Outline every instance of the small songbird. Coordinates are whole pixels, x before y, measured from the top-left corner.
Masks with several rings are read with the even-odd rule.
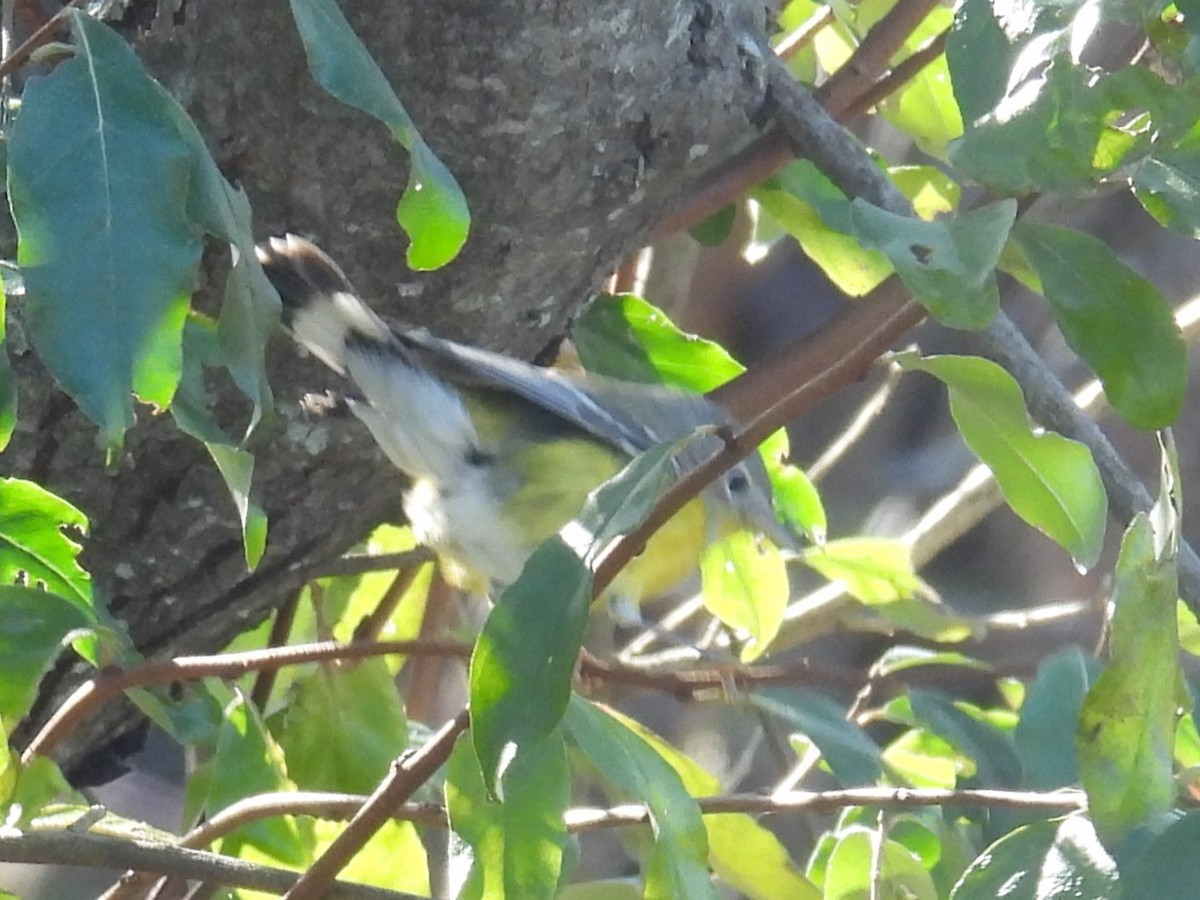
[[[364,423],[386,455],[410,480],[403,507],[417,538],[435,550],[449,582],[475,592],[496,591],[516,580],[533,549],[577,517],[589,492],[620,470],[637,453],[708,426],[731,425],[728,414],[706,398],[665,387],[539,367],[503,355],[437,338],[424,329],[398,330],[388,326],[358,298],[341,269],[314,244],[290,234],[258,248],[260,262],[283,302],[285,329],[323,362],[352,381],[361,396],[349,400],[352,411]],[[661,595],[690,577],[707,542],[743,528],[787,546],[792,538],[775,517],[767,475],[761,459],[754,454],[725,473],[664,525],[610,586],[608,596],[635,603]],[[698,464],[722,445],[711,431],[684,445],[675,460],[678,472]]]

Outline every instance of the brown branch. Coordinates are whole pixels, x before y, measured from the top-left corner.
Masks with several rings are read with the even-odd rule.
[[[6,77],[26,62],[36,50],[50,42],[65,25],[67,12],[71,9],[81,7],[87,0],[72,0],[39,28],[8,57],[0,62],[0,79]]]
[[[398,568],[398,571],[376,606],[369,615],[363,618],[355,628],[352,639],[355,642],[372,641],[376,639],[386,625],[402,599],[412,585],[427,560],[421,560]]]
[[[937,2],[933,0],[902,0],[870,30],[848,62],[815,91],[815,97],[835,120],[846,123],[879,101],[881,86],[885,80],[895,88],[911,78],[938,55],[928,55],[926,46],[895,67],[887,79],[882,78],[890,60]],[[649,238],[652,242],[694,226],[736,200],[795,158],[794,148],[788,137],[777,130],[772,130],[733,156],[706,172],[674,209],[656,225]],[[869,93],[872,100],[864,106],[858,98]],[[764,50],[766,57],[775,57],[769,50]]]
[[[816,98],[834,119],[845,121],[848,113],[854,107],[856,98],[876,84],[904,43],[931,11],[941,4],[938,0],[898,0],[891,10],[871,28],[851,57],[816,90]]]
[[[343,831],[285,895],[285,900],[318,900],[324,896],[337,875],[376,832],[413,793],[433,775],[449,756],[457,739],[469,726],[468,710],[464,707],[455,717],[447,722],[421,749],[394,762],[391,771]]]
[[[155,684],[168,684],[208,677],[235,678],[253,671],[263,671],[304,663],[367,658],[391,654],[414,655],[424,654],[469,658],[471,646],[459,641],[426,641],[416,640],[349,644],[332,641],[246,652],[186,657],[155,661],[127,669],[106,668],[81,685],[60,707],[29,744],[22,755],[23,763],[38,755],[49,755],[75,726],[104,704],[114,699],[130,688]]]
[[[1073,812],[1086,808],[1086,797],[1082,791],[1066,789],[1044,793],[979,789],[969,790],[917,789],[885,787],[867,787],[823,792],[791,791],[772,795],[742,794],[697,798],[697,804],[704,815],[733,814],[766,815],[802,812],[830,812],[857,806],[885,809],[905,809],[932,806],[979,806],[1051,813]],[[649,823],[649,813],[642,804],[627,804],[622,806],[595,810],[574,809],[567,813],[567,828],[574,832]]]
[[[974,806],[1044,812],[1070,812],[1086,809],[1086,796],[1082,790],[1068,789],[1041,792],[988,789],[922,789],[887,787],[867,787],[824,791],[778,791],[771,794],[744,793],[695,798],[703,815],[746,814],[758,816],[806,812],[829,812],[857,806],[885,809],[903,809],[930,806]],[[178,846],[192,849],[209,845],[239,828],[264,819],[287,815],[342,820],[352,817],[368,799],[364,795],[317,792],[275,792],[247,798],[230,806],[180,840]],[[564,813],[564,825],[572,833],[643,824],[649,820],[645,805],[632,803],[606,808],[572,808]],[[395,808],[389,818],[443,829],[449,824],[445,807],[437,803],[403,803]]]
[[[804,22],[780,41],[775,48],[775,52],[781,59],[789,60],[805,47],[809,45],[818,32],[836,19],[835,13],[830,5],[826,4],[820,7]]]
[[[138,870],[276,894],[285,891],[299,879],[295,872],[190,849],[158,844],[145,840],[64,828],[54,832],[6,830],[0,834],[0,861],[59,866],[65,865]],[[366,885],[331,882],[324,896],[338,900],[414,900],[414,895]]]
[[[849,121],[858,118],[887,97],[896,92],[928,65],[944,53],[948,29],[933,37],[852,101],[848,106],[844,117],[838,117],[842,121]]]
[[[328,576],[332,577],[357,575],[372,572],[397,569],[418,568],[423,563],[433,561],[436,557],[430,548],[422,546],[410,550],[384,554],[355,554],[344,556],[328,565],[317,577]]]
[[[269,649],[286,645],[292,629],[299,606],[302,591],[294,591],[278,610],[272,623],[266,644]],[[250,696],[251,701],[258,710],[265,711],[268,702],[275,683],[276,669],[262,669],[256,676]]]

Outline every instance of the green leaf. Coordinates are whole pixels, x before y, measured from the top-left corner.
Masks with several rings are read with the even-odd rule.
[[[213,756],[208,765],[210,776],[206,781],[204,809],[211,815],[244,798],[267,792],[296,789],[288,777],[282,751],[266,730],[253,706],[239,694],[225,709]],[[236,856],[249,846],[281,863],[292,866],[305,866],[311,858],[313,846],[311,823],[288,816],[252,821],[221,839],[219,852]]]
[[[570,683],[583,638],[591,592],[591,573],[572,548],[557,536],[539,546],[527,562],[520,578],[505,590],[493,608],[476,644],[470,667],[471,735],[488,790],[494,793],[501,791],[504,767],[547,736],[561,720],[570,695]]]
[[[797,161],[790,164],[750,193],[768,216],[774,219],[785,232],[795,238],[805,253],[844,294],[855,297],[865,295],[891,274],[892,268],[884,254],[863,247],[850,233],[850,204],[840,190],[808,161]]]
[[[1015,219],[1017,205],[1015,200],[1002,200],[954,217],[946,217],[928,222],[887,212],[857,198],[852,204],[852,220],[855,236],[867,247],[884,252],[916,299],[944,324],[957,328],[978,329],[988,325],[998,310],[998,290],[995,278],[995,268]]]
[[[707,247],[714,247],[723,244],[728,238],[737,215],[737,207],[733,204],[729,204],[699,223],[689,228],[688,232],[691,237],[700,244]]]
[[[1108,502],[1098,470],[1087,447],[1055,434],[1032,430],[1019,386],[1011,376],[995,363],[979,358],[940,356],[922,359],[914,353],[900,353],[891,358],[905,369],[929,372],[948,386],[952,416],[969,447],[991,470],[1009,506],[1023,519],[1067,549],[1077,565],[1086,569],[1095,564],[1102,549]]]
[[[1192,142],[1186,146],[1156,154],[1143,161],[1134,172],[1131,181],[1134,193],[1145,208],[1161,225],[1193,239],[1200,238],[1200,142]]]
[[[575,546],[556,535],[539,546],[528,560],[520,578],[505,590],[487,618],[473,655],[470,670],[472,736],[486,785],[495,791],[503,764],[525,745],[545,737],[561,720],[570,692],[570,683],[583,638],[592,591],[592,568],[614,540],[642,523],[674,476],[673,456],[690,438],[675,443],[659,445],[638,455],[619,473],[590,494],[578,519],[563,529]],[[545,614],[550,603],[556,615]]]
[[[826,864],[822,897],[831,900],[857,900],[874,896],[914,898],[912,900],[937,900],[937,893],[931,877],[914,854],[902,845],[892,840],[885,840],[882,847],[877,847],[880,835],[864,828],[854,828],[839,836]]]
[[[450,757],[445,787],[446,801],[452,831],[471,847],[473,857],[470,872],[457,896],[464,899],[492,897],[555,898],[561,874],[567,834],[562,816],[570,802],[570,775],[562,736],[556,731],[525,748],[502,775],[504,802],[497,802],[489,796],[468,742],[459,740]]]
[[[801,874],[779,839],[751,816],[740,814],[723,814],[704,817],[709,845],[709,865],[722,881],[747,897],[764,900],[781,897],[818,899],[819,893]],[[637,722],[613,710],[605,710],[614,719],[648,744],[678,775],[690,797],[715,796],[722,792],[721,782],[692,759]]]
[[[768,450],[770,439],[761,448],[766,461],[771,484],[775,509],[780,516],[795,532],[805,534],[813,544],[820,546],[825,543],[828,528],[826,513],[819,492],[803,470],[796,466],[778,463],[772,465],[772,455]]]
[[[682,331],[661,311],[646,301],[631,294],[616,295],[602,294],[592,300],[577,318],[571,330],[572,340],[587,371],[623,380],[647,383],[663,383],[695,393],[705,393],[741,374],[745,368],[719,345]]]
[[[407,724],[394,677],[383,659],[367,659],[342,667],[321,666],[314,668],[295,681],[284,714],[278,741],[285,755],[289,776],[301,789],[370,794],[388,772],[390,764],[406,749],[408,740]]]
[[[0,718],[5,734],[30,711],[41,678],[59,656],[66,644],[82,630],[91,627],[95,622],[94,616],[77,604],[56,594],[30,588],[5,584],[0,586],[0,658]]]
[[[703,819],[676,772],[638,735],[594,704],[572,697],[564,721],[567,737],[604,779],[647,805],[656,844],[646,870],[646,887],[644,896],[650,900],[685,897],[694,900],[717,898],[707,868],[708,845]]]
[[[248,438],[274,403],[265,368],[265,348],[279,325],[280,301],[267,280],[256,255],[249,200],[244,192],[232,186],[219,170],[194,122],[178,102],[156,84],[190,153],[191,171],[186,211],[192,222],[207,233],[226,241],[233,249],[233,265],[228,275],[218,323],[218,342],[203,364],[225,367],[239,389],[253,404],[246,432]],[[194,410],[216,430],[215,423],[206,406]],[[184,367],[189,367],[188,348],[185,336]]]
[[[1104,243],[1093,237],[1070,229],[1047,225],[1021,224],[1014,234],[1021,248],[1040,276],[1045,298],[1053,310],[1067,343],[1097,373],[1114,408],[1135,427],[1147,429],[1166,427],[1179,416],[1186,390],[1186,347],[1169,307],[1154,286],[1120,261]]]
[[[6,349],[5,306],[5,292],[0,284],[0,452],[6,447],[16,426],[18,400],[16,386]]]
[[[934,59],[896,93],[886,99],[879,110],[887,120],[913,139],[922,152],[934,158],[945,160],[948,143],[963,134],[963,122],[952,91],[947,62],[944,55]],[[947,7],[932,11],[937,18],[949,18],[951,12]]]
[[[1153,898],[1157,900],[1187,900],[1195,896],[1197,883],[1200,878],[1200,859],[1194,851],[1200,838],[1200,813],[1190,811],[1177,817],[1151,840],[1133,860],[1127,860],[1122,855],[1120,885],[1122,898]]]
[[[801,557],[803,562],[829,580],[841,583],[848,593],[864,604],[872,605],[883,604],[914,596],[920,591],[920,582],[912,565],[911,548],[899,540],[879,538],[851,538],[827,542],[823,547],[805,549]]]
[[[90,623],[96,622],[90,577],[78,564],[77,557],[81,547],[63,531],[70,528],[84,534],[88,526],[86,516],[63,499],[28,481],[0,478],[0,583],[11,584],[18,581],[33,586],[40,586],[72,603],[88,617]]]
[[[255,569],[265,550],[267,530],[267,517],[261,507],[250,500],[250,488],[254,465],[254,456],[248,452],[224,444],[206,443],[206,447],[209,451],[231,493],[237,508],[243,531],[243,544],[247,565],[250,570]]]
[[[879,677],[922,666],[948,665],[990,672],[995,670],[991,665],[959,653],[946,651],[935,651],[921,647],[898,645],[889,648],[877,659],[872,668],[873,673]]]
[[[702,586],[706,608],[728,626],[749,633],[750,639],[742,651],[742,661],[751,661],[767,650],[780,628],[789,597],[789,582],[785,563],[778,549],[743,530],[732,533],[708,544],[703,553],[700,562]]]
[[[334,0],[289,0],[306,52],[311,73],[321,86],[340,101],[362,111],[384,123],[410,155],[409,181],[397,209],[397,221],[411,238],[406,260],[411,268],[419,270],[435,269],[453,260],[465,241],[471,223],[466,200],[453,176],[424,141],[380,69],[354,33]]]
[[[204,365],[219,365],[223,357],[216,328],[200,316],[192,314],[186,323],[183,337],[184,365],[179,387],[172,408],[172,414],[181,429],[204,443],[220,472],[237,510],[242,528],[244,552],[248,568],[254,570],[264,553],[267,533],[266,513],[250,497],[254,460],[253,454],[234,445],[212,418],[203,371]]]
[[[350,862],[339,873],[339,880],[356,884],[372,885],[421,897],[432,897],[427,854],[416,827],[410,822],[392,820],[384,823],[374,831],[365,845],[357,850]],[[344,831],[346,826],[344,822],[318,820],[313,823],[315,838],[313,858],[319,858]]]
[[[130,392],[158,407],[168,406],[174,394],[181,369],[181,333],[203,244],[184,213],[191,170],[190,152],[160,91],[125,42],[110,29],[77,10],[69,12],[77,53],[53,72],[28,84],[10,142],[8,188],[19,235],[18,258],[26,284],[29,333],[40,357],[85,413],[104,429],[110,449],[118,446],[133,417]]]
[[[1163,649],[1178,647],[1175,607],[1179,592],[1174,554],[1155,549],[1166,536],[1156,533],[1149,518],[1139,513],[1125,534],[1116,566],[1110,644],[1110,662],[1087,694],[1079,720],[1077,739],[1081,779],[1088,796],[1090,812],[1102,837],[1109,846],[1121,843],[1132,828],[1170,809],[1174,803],[1173,750],[1177,711],[1188,706],[1187,692],[1177,654]]]
[[[1075,784],[1079,778],[1077,757],[1073,730],[1064,726],[1078,721],[1084,698],[1093,680],[1095,665],[1076,647],[1068,647],[1053,654],[1039,663],[1037,675],[1021,708],[1021,717],[1014,732],[1015,749],[1023,770],[1023,786],[1036,790],[1051,790]]]
[[[817,746],[834,776],[843,787],[850,787],[874,784],[882,773],[881,753],[878,747],[860,728],[846,719],[846,709],[829,698],[809,691],[762,689],[751,694],[751,702],[757,707],[774,716],[800,732]]]
[[[1090,822],[1083,816],[1075,815],[1056,821],[1040,822],[1018,828],[991,845],[966,871],[953,890],[950,900],[995,900],[998,896],[1010,900],[1072,900],[1076,898],[1143,897],[1162,897],[1156,890],[1149,893],[1125,893],[1123,877],[1119,886],[1116,865],[1101,844]]]
[[[953,703],[937,693],[921,690],[910,690],[909,695],[914,715],[926,727],[976,763],[976,773],[969,784],[987,787],[1014,787],[1019,783],[1020,767],[1010,738],[991,724],[969,713],[969,705]]]

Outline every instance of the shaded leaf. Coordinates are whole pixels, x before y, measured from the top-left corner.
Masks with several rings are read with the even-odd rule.
[[[278,739],[286,759],[288,775],[301,789],[370,794],[408,744],[407,722],[393,676],[383,659],[369,659],[339,667],[317,666],[296,680],[284,713]]]
[[[17,391],[6,347],[5,312],[5,294],[2,286],[0,286],[0,452],[6,447],[15,428],[17,416]]]
[[[93,625],[95,619],[78,605],[56,594],[21,586],[0,585],[0,663],[0,726],[7,735],[29,711],[42,676],[49,670],[68,642],[76,633]]]
[[[1170,309],[1155,286],[1128,267],[1100,240],[1072,229],[1036,224],[1023,224],[1014,232],[1023,252],[1040,276],[1044,295],[1054,313],[1067,343],[1097,374],[1113,407],[1135,427],[1149,429],[1165,427],[1178,417],[1186,390],[1186,348]]]
[[[209,771],[217,776],[207,778],[203,806],[210,816],[241,799],[265,792],[296,789],[287,774],[283,753],[262,724],[258,712],[239,693],[225,709],[213,756],[208,765]],[[251,849],[273,860],[292,866],[305,866],[311,860],[313,843],[310,823],[286,816],[250,822],[220,840],[220,852],[237,856]]]
[[[1017,205],[1015,200],[1002,200],[959,215],[929,222],[890,213],[857,198],[851,205],[854,234],[865,246],[885,253],[914,297],[944,324],[959,328],[978,329],[988,325],[998,310],[998,292],[994,271],[1015,219]]]
[[[832,772],[843,787],[873,785],[882,773],[881,755],[878,747],[860,728],[846,719],[846,710],[828,697],[802,690],[777,690],[763,689],[750,694],[755,706],[773,715],[800,732],[817,746]]]
[[[1064,726],[1078,721],[1085,696],[1093,680],[1095,664],[1076,647],[1069,647],[1051,655],[1039,664],[1037,675],[1021,708],[1021,717],[1014,732],[1015,749],[1022,765],[1024,786],[1036,790],[1050,790],[1075,784],[1080,779],[1073,730]]]
[[[1020,767],[1010,737],[989,724],[969,714],[963,704],[956,704],[934,692],[910,689],[909,695],[914,713],[921,723],[975,762],[977,775],[969,781],[973,785],[988,787],[1014,787],[1019,783]]]
[[[1200,813],[1192,811],[1178,816],[1150,840],[1133,861],[1122,857],[1120,885],[1123,897],[1134,898],[1147,897],[1156,900],[1187,900],[1195,896],[1197,883],[1200,878],[1200,859],[1194,851],[1200,838]]]
[[[504,802],[489,798],[469,743],[459,740],[450,758],[445,788],[447,808],[452,830],[472,848],[472,866],[458,896],[462,898],[504,897],[545,898],[555,897],[563,862],[563,852],[567,836],[563,816],[570,800],[570,776],[562,737],[555,732],[525,748],[502,774]]]

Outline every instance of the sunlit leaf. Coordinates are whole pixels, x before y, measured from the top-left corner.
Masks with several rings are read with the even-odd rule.
[[[647,805],[655,838],[654,849],[647,867],[645,897],[650,898],[715,898],[716,894],[709,877],[707,864],[708,846],[704,824],[698,809],[677,774],[645,740],[599,707],[574,697],[568,708],[564,724],[568,738],[605,780]]]
[[[1096,562],[1102,548],[1107,512],[1107,498],[1098,470],[1087,447],[1052,433],[1032,430],[1021,392],[1014,378],[993,362],[978,358],[943,356],[922,359],[912,352],[892,356],[902,368],[926,371],[943,381],[949,387],[951,412],[968,446],[991,469],[1009,506],[1023,519],[1052,538],[1070,553],[1078,566],[1088,568]]]
[[[504,771],[502,778],[504,801],[493,800],[483,782],[469,742],[459,741],[451,755],[445,788],[447,807],[453,831],[472,848],[472,865],[458,898],[520,897],[533,899],[554,897],[560,878],[567,835],[562,816],[570,800],[570,775],[561,735],[555,732],[525,748]]]
[[[397,219],[411,239],[406,260],[413,269],[435,269],[453,260],[466,240],[470,222],[466,201],[455,179],[424,141],[383,74],[348,23],[334,0],[289,0],[304,45],[311,73],[321,86],[339,100],[362,111],[384,123],[410,155],[409,182],[397,208]]]

